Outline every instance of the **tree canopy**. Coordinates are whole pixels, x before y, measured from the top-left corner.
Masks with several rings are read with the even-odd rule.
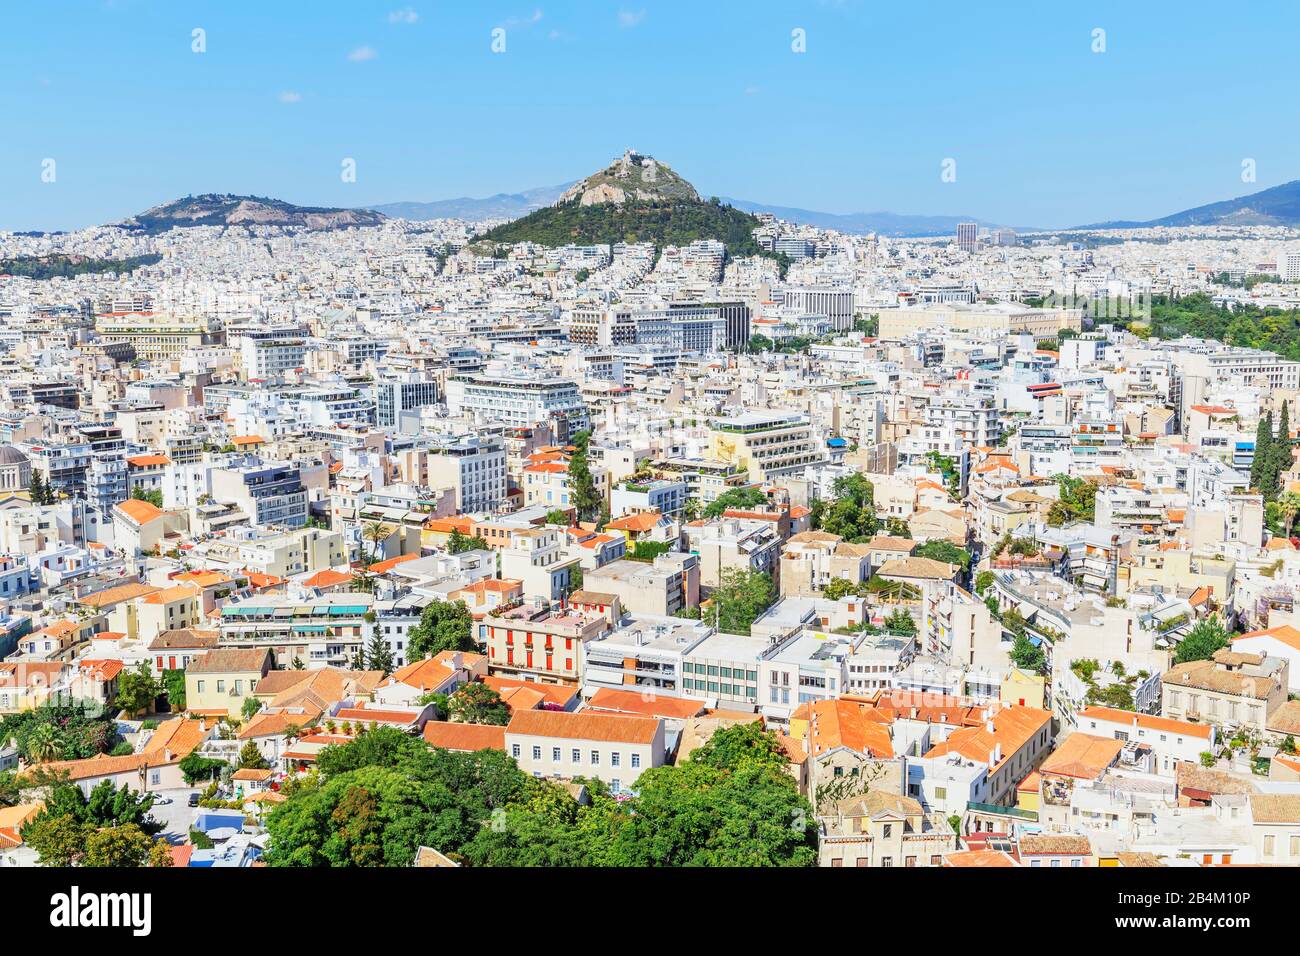
[[[827,533],[838,535],[846,541],[856,543],[868,541],[878,532],[879,524],[875,512],[873,487],[863,474],[850,474],[836,479],[833,485],[834,496],[832,500],[816,499],[812,509],[812,522],[814,526]]]
[[[728,510],[750,510],[756,507],[766,505],[768,500],[766,494],[760,489],[755,487],[732,488],[717,497],[704,508],[703,513],[704,517],[712,519],[721,517]]]
[[[1229,635],[1217,617],[1209,617],[1198,622],[1178,645],[1174,657],[1174,663],[1179,664],[1211,658],[1215,652],[1229,645]]]
[[[389,728],[367,731],[345,745],[326,748],[317,763],[318,774],[294,786],[266,820],[270,838],[266,860],[271,866],[408,866],[420,846],[432,846],[458,861],[477,866],[815,866],[817,841],[812,809],[800,795],[775,737],[755,724],[722,729],[680,765],[649,769],[637,780],[637,794],[616,799],[600,781],[586,781],[591,803],[580,806],[563,787],[530,777],[502,752],[458,753],[437,749]]]
[[[472,651],[476,646],[472,636],[473,619],[467,607],[462,601],[450,602],[434,600],[422,612],[420,622],[409,631],[406,657],[408,661],[415,661],[433,656],[443,651]]]

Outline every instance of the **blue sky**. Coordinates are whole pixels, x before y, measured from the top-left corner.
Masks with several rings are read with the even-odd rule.
[[[1149,218],[1300,178],[1300,125],[1296,116],[1294,54],[1300,35],[1300,8],[1289,2],[977,2],[846,0],[403,0],[183,2],[179,0],[0,0],[0,229],[69,228],[110,221],[186,193],[221,191],[275,196],[299,203],[347,206],[514,191],[578,179],[631,145],[672,165],[705,193],[819,210],[971,215],[1007,224],[1059,226],[1115,218]],[[340,181],[342,159],[357,161],[356,183]],[[1257,183],[1240,181],[1244,158],[1256,160]],[[207,52],[191,52],[194,28],[206,30]],[[806,30],[806,53],[790,50],[794,28]],[[943,159],[956,159],[957,180],[941,182]],[[506,30],[506,52],[490,50],[495,26]],[[56,182],[41,183],[41,163],[56,160]],[[1091,52],[1095,28],[1105,29],[1106,52]]]

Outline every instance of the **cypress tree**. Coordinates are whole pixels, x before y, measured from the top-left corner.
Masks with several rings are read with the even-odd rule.
[[[1289,419],[1289,405],[1284,401],[1280,411],[1277,433],[1273,447],[1275,458],[1275,466],[1273,470],[1274,484],[1274,493],[1280,487],[1280,475],[1291,468],[1293,459]]]
[[[1272,461],[1272,415],[1271,410],[1264,415],[1260,417],[1257,428],[1254,451],[1254,456],[1251,468],[1250,480],[1253,488],[1265,494],[1265,478]]]

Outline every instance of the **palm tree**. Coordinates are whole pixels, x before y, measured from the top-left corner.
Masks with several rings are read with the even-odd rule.
[[[379,542],[387,538],[391,533],[390,528],[384,523],[379,521],[375,521],[366,524],[362,530],[362,535],[363,539],[370,541],[372,546],[371,551],[371,559],[373,560],[377,552],[377,547]]]
[[[1300,512],[1300,493],[1288,491],[1279,496],[1278,503],[1284,519],[1285,535],[1289,540],[1291,533],[1295,519]]]
[[[36,727],[28,739],[27,747],[28,755],[33,763],[46,763],[56,760],[63,754],[63,742],[56,728],[52,725],[47,723]]]

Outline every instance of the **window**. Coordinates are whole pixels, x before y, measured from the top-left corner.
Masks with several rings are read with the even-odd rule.
[[[581,759],[581,754],[580,749],[574,748],[571,752],[571,762],[575,763],[580,763]]]
[[[201,695],[205,690],[205,681],[199,680],[197,683],[197,690]]]
[[[600,764],[600,754],[598,750],[592,750],[590,753],[590,761],[591,765],[595,766]]]
[[[217,692],[221,693],[225,692],[225,680],[217,680]]]
[[[539,746],[534,746],[532,749],[532,758],[535,760],[540,760],[542,753],[542,748]]]
[[[555,746],[552,750],[552,761],[557,762],[561,761],[561,748]]]
[[[612,752],[610,756],[610,762],[611,766],[616,767],[620,766],[620,762],[621,756],[618,752]]]
[[[621,781],[617,778],[613,778],[610,782],[610,787],[612,792],[617,793],[621,792]]]
[[[892,857],[888,856],[881,857],[881,866],[887,868],[892,867]]]
[[[634,752],[631,756],[631,768],[639,768],[641,764],[640,754]]]
[[[519,744],[513,744],[511,750],[512,748],[512,756],[517,759],[521,756],[521,749]]]

